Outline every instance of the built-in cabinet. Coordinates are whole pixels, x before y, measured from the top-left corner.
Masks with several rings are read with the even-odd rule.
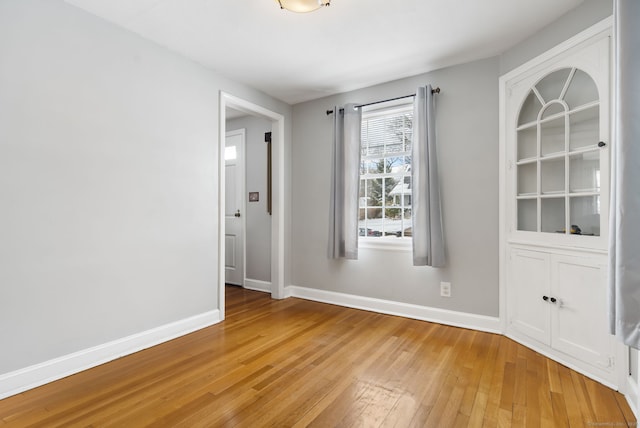
[[[611,377],[615,361],[614,338],[608,332],[606,280],[607,272],[607,257],[603,255],[552,251],[546,249],[533,250],[525,246],[511,246],[508,258],[509,271],[507,275],[509,332],[517,337],[535,341],[551,350],[558,351],[588,367],[597,377],[606,379]]]
[[[607,274],[608,258],[607,251],[610,166],[610,121],[611,31],[605,23],[593,28],[501,78],[501,225],[501,278],[503,297],[502,316],[505,321],[506,335],[611,386],[618,384],[617,360],[623,354],[608,330]]]

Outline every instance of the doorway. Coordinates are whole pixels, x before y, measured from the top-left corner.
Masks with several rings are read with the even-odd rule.
[[[226,190],[226,172],[225,149],[227,114],[230,109],[268,120],[271,124],[272,142],[272,196],[271,203],[272,212],[270,226],[270,282],[268,290],[273,298],[279,299],[284,298],[284,181],[285,174],[284,153],[284,116],[280,114],[227,93],[221,91],[220,98],[220,111],[219,178],[219,207],[218,226],[219,236],[224,238],[218,240],[219,244],[219,273],[218,284],[219,308],[221,319],[225,317],[225,287],[227,246],[226,203],[227,199]],[[242,195],[243,201],[248,200],[248,195]]]

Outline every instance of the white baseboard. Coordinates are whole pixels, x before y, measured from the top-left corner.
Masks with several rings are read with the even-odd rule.
[[[0,374],[0,399],[8,397],[99,365],[179,337],[217,323],[221,321],[219,310],[214,310],[161,326],[106,343],[8,373]]]
[[[251,290],[265,292],[270,294],[272,290],[271,288],[272,284],[269,282],[258,280],[245,278],[244,284],[244,288]]]
[[[640,408],[640,396],[638,392],[638,384],[634,378],[630,375],[627,379],[627,387],[625,393],[625,397],[630,407],[636,418],[636,419],[640,418],[639,412]]]
[[[308,288],[291,285],[285,289],[285,297],[294,297],[342,306],[426,321],[493,333],[502,334],[499,318],[460,312],[430,307],[347,294],[329,291]]]

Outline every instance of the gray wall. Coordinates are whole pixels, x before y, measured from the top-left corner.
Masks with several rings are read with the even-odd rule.
[[[422,75],[295,105],[293,109],[294,116],[292,158],[292,281],[294,285],[492,316],[498,316],[498,151],[498,77],[612,14],[612,2],[603,0],[587,0],[578,7],[507,51],[499,57],[451,67]],[[428,83],[442,87],[437,106],[438,144],[442,189],[445,236],[449,262],[445,269],[412,267],[410,253],[363,249],[358,261],[330,261],[326,256],[330,149],[332,120],[323,113],[337,103],[374,101],[414,92],[417,85]],[[451,281],[452,298],[440,298],[439,281]]]
[[[226,127],[227,131],[245,128],[246,193],[245,197],[246,209],[246,278],[267,282],[271,282],[271,217],[267,211],[267,145],[264,140],[264,133],[271,131],[272,125],[270,121],[259,117],[248,116],[227,121]],[[248,202],[248,192],[259,192],[259,202]]]
[[[0,372],[5,373],[217,308],[218,110],[220,89],[285,115],[285,124],[289,127],[292,108],[257,91],[221,77],[169,51],[58,0],[2,0],[0,4],[0,269]],[[290,144],[290,128],[285,129],[285,139]]]
[[[502,54],[500,60],[500,74],[504,74],[522,64],[570,38],[594,24],[612,15],[613,9],[613,0],[585,0],[582,4],[570,11],[535,34]]]
[[[498,75],[499,61],[497,57],[449,68],[360,90],[295,105],[293,109],[292,186],[292,285],[320,289],[492,316],[498,316]],[[356,261],[328,260],[326,255],[332,130],[332,117],[325,114],[326,109],[347,102],[364,103],[414,93],[417,87],[429,83],[443,90],[437,97],[437,129],[445,236],[448,260],[447,268],[412,267],[411,252],[360,249],[360,259]],[[451,281],[452,298],[442,298],[439,294],[439,281]]]

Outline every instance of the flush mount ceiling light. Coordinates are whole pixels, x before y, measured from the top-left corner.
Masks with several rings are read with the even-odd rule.
[[[329,6],[331,0],[277,0],[281,8],[281,9],[285,9],[293,12],[302,13],[310,12],[318,9],[324,6]]]

